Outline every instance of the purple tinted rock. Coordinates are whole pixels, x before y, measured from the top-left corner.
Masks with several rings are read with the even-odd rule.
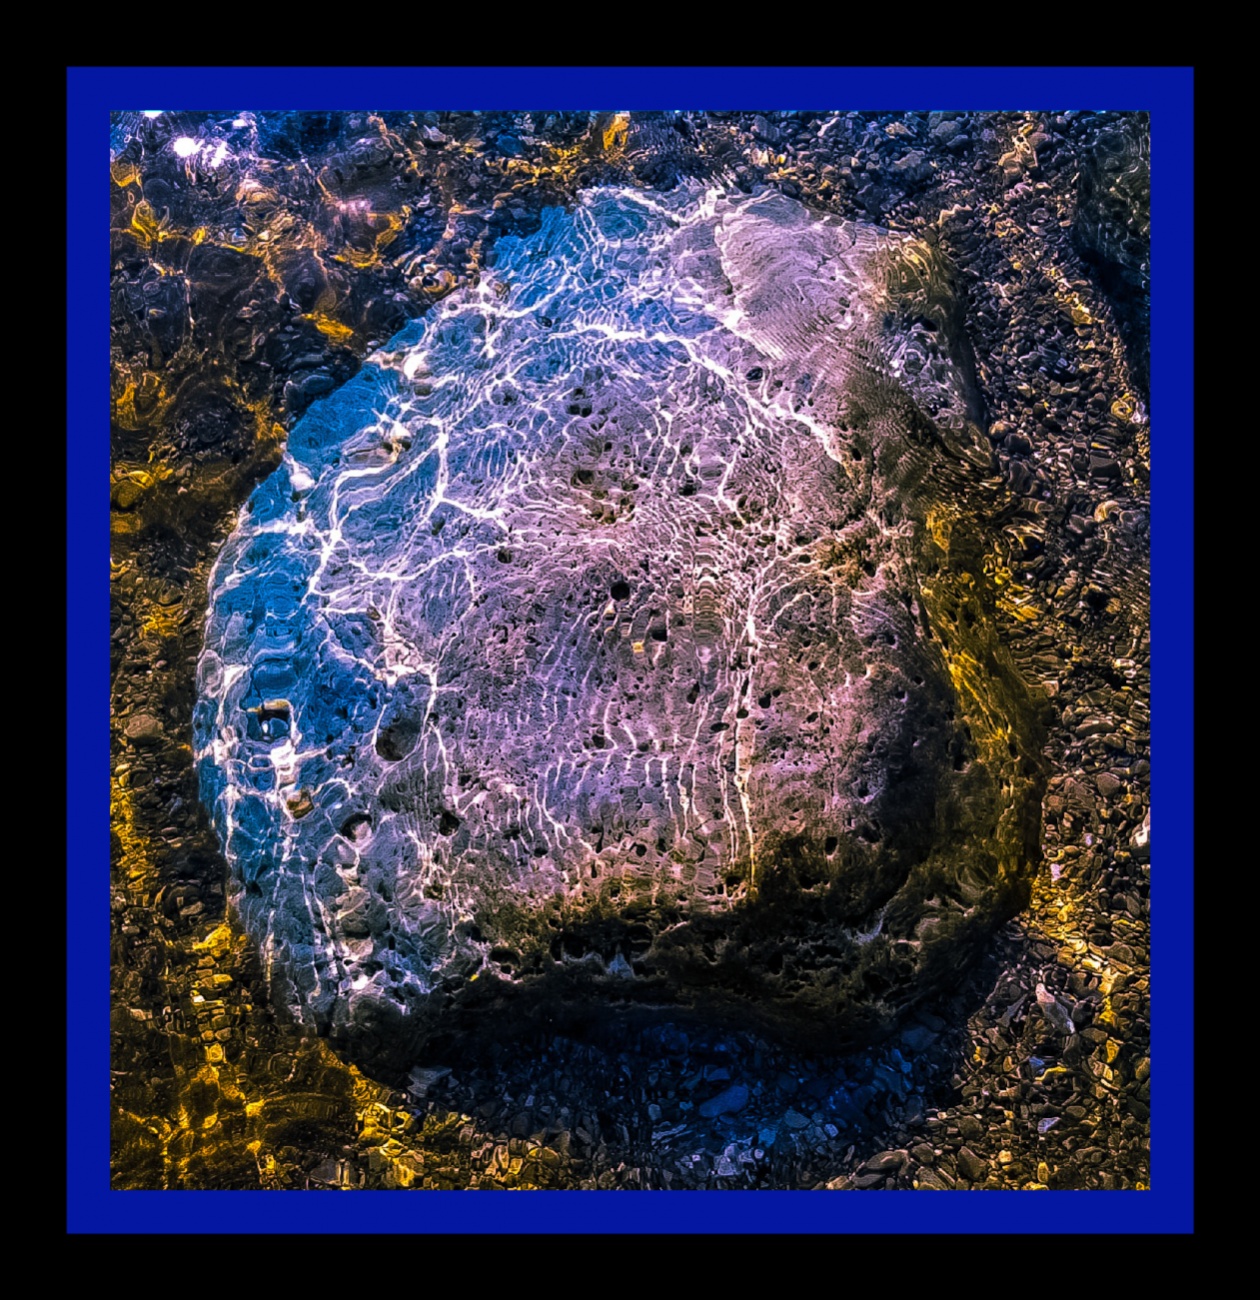
[[[371,1058],[406,1063],[453,1036],[583,1018],[597,1002],[622,1014],[696,1014],[833,1044],[881,1031],[924,991],[956,977],[989,931],[1025,903],[1039,836],[1040,776],[1034,715],[993,629],[982,585],[982,527],[1001,490],[974,400],[969,357],[947,270],[922,242],[814,213],[781,195],[742,196],[684,187],[667,195],[592,190],[573,213],[551,211],[535,236],[499,240],[493,273],[409,326],[295,427],[282,468],[258,489],[215,569],[195,728],[204,790],[233,871],[236,900],[284,1007]]]

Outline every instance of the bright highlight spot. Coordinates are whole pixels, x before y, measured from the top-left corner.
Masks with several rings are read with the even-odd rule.
[[[165,111],[163,110],[143,110],[142,115],[151,119],[158,117]]]
[[[194,139],[187,137],[181,137],[174,142],[173,148],[177,155],[182,158],[187,158],[196,153],[199,147],[198,143]]]

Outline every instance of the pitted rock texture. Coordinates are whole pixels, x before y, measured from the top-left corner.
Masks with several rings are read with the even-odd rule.
[[[294,427],[282,467],[256,491],[215,568],[195,723],[202,786],[234,874],[237,907],[265,955],[280,1003],[367,1060],[400,1065],[470,1034],[608,1014],[698,1014],[835,1045],[881,1031],[926,988],[958,973],[993,926],[1025,904],[1038,835],[1041,782],[1034,711],[988,626],[971,519],[990,488],[991,461],[949,277],[929,247],[910,238],[815,214],[783,195],[739,196],[685,184],[666,197],[627,190],[591,190],[573,212],[550,210],[536,235],[499,240],[493,272],[405,329]]]

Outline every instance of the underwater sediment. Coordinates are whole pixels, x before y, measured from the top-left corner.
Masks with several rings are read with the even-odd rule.
[[[1111,304],[1143,271],[1140,244],[1117,242],[1116,190],[1098,219],[1069,165],[1127,166],[1125,195],[1142,198],[1139,118],[852,114],[434,118],[340,114],[120,121],[115,160],[115,785],[117,1186],[199,1185],[1134,1186],[1145,1180],[1146,683],[1144,374],[1128,367],[1141,309]],[[217,836],[197,810],[196,750]],[[461,1052],[478,1033],[500,1041],[484,1060]]]

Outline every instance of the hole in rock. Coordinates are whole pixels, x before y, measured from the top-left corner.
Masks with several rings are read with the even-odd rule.
[[[354,813],[342,823],[339,832],[345,838],[353,842],[358,842],[367,838],[371,831],[371,818],[365,813]]]

